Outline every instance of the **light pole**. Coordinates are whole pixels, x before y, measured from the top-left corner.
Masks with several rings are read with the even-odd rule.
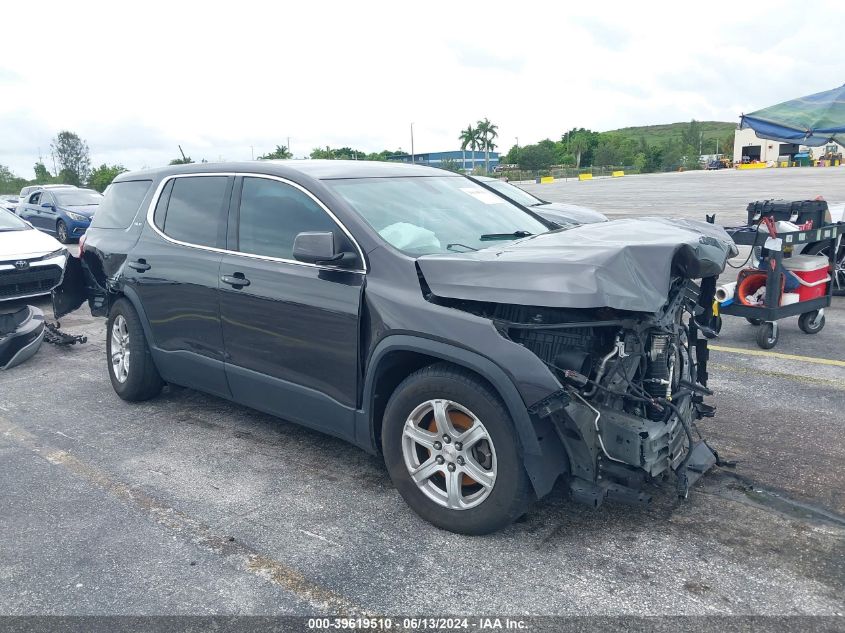
[[[412,121],[410,125],[411,145],[411,160],[412,164],[415,163],[414,152],[414,124]]]
[[[518,137],[515,137],[516,143],[516,158],[518,164],[519,156],[519,141]]]

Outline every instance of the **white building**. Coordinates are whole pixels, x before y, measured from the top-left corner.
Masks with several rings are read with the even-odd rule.
[[[735,135],[733,156],[735,164],[743,161],[743,157],[748,157],[752,162],[775,163],[782,156],[793,156],[799,153],[810,152],[810,158],[817,159],[829,152],[834,153],[845,153],[843,146],[836,143],[830,143],[817,147],[810,148],[802,145],[758,138],[752,129],[747,128],[742,130],[737,130]]]

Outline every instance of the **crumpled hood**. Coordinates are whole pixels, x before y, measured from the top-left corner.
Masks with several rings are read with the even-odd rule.
[[[568,308],[593,308],[602,307],[654,313],[666,303],[672,277],[681,276],[692,279],[717,275],[724,269],[727,259],[737,254],[736,246],[722,227],[695,220],[659,218],[636,218],[589,224],[496,245],[476,252],[425,255],[417,260],[423,275],[433,293],[439,297],[502,303]]]
[[[62,244],[52,237],[36,229],[29,228],[19,231],[0,231],[0,261],[21,259],[25,259],[44,255],[64,248]]]

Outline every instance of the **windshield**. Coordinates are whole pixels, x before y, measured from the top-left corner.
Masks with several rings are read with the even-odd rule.
[[[15,215],[5,210],[0,209],[0,231],[13,231],[24,230],[30,227]]]
[[[102,194],[93,191],[75,190],[66,191],[62,190],[55,190],[51,192],[56,197],[57,201],[60,206],[78,206],[99,205],[103,198]]]
[[[484,184],[499,192],[518,203],[527,206],[535,206],[544,202],[521,189],[515,186],[500,180],[494,180],[492,181],[485,181]]]
[[[464,177],[417,177],[345,179],[324,181],[325,185],[348,203],[392,246],[410,255],[467,251],[490,247],[497,240],[514,240],[529,234],[545,233],[549,230],[547,226],[526,212]]]

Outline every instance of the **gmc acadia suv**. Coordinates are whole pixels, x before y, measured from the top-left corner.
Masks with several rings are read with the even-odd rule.
[[[713,409],[704,404],[708,322],[714,284],[734,246],[722,229],[701,222],[657,219],[623,220],[562,229],[529,210],[462,176],[427,167],[387,163],[312,160],[189,165],[121,174],[112,185],[53,299],[57,317],[87,300],[93,315],[108,316],[107,367],[115,392],[129,402],[153,398],[166,382],[204,391],[339,437],[383,456],[391,479],[412,509],[437,526],[462,533],[481,534],[500,528],[522,515],[531,500],[546,495],[560,476],[566,476],[574,499],[597,506],[606,498],[644,503],[649,497],[644,486],[674,472],[679,495],[717,459],[704,442],[694,443],[690,426]]]

